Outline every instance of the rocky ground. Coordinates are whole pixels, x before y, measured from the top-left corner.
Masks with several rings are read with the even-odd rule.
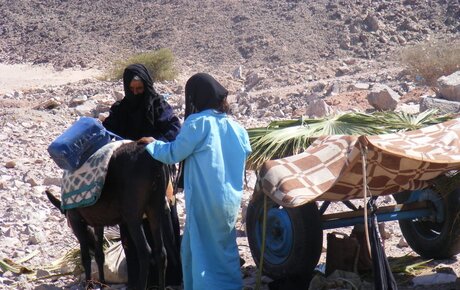
[[[49,277],[55,273],[48,266],[78,244],[63,216],[50,205],[43,193],[46,188],[59,189],[61,170],[52,162],[46,150],[48,145],[80,116],[105,117],[111,103],[122,96],[122,83],[101,81],[98,74],[114,60],[137,52],[165,47],[171,48],[177,57],[176,64],[181,72],[176,80],[156,84],[156,89],[166,97],[179,115],[183,117],[183,87],[187,78],[197,71],[206,71],[215,75],[229,90],[234,117],[247,128],[265,125],[274,120],[356,111],[372,111],[376,109],[367,100],[370,90],[377,85],[385,84],[400,97],[395,109],[413,113],[420,110],[421,96],[434,95],[433,89],[418,84],[398,60],[399,49],[426,40],[458,39],[460,28],[460,4],[456,1],[220,1],[113,1],[35,1],[0,2],[0,170],[0,259],[7,258],[36,271],[36,276],[0,270],[0,289],[81,289],[80,276],[68,275]],[[253,172],[248,172],[249,183],[243,199],[241,217],[237,225],[240,254],[246,262],[242,269],[247,287],[254,287],[256,271],[244,231],[244,212],[251,195],[255,178]],[[396,222],[386,223],[385,252],[390,257],[418,256],[406,245]],[[455,278],[460,275],[458,256],[451,259],[430,261],[425,269],[412,272],[417,277],[445,273]],[[399,289],[459,289],[458,281],[418,287],[412,275],[397,275]],[[180,216],[184,218],[183,201],[179,198]],[[330,210],[337,212],[345,209],[335,204]],[[263,289],[268,289],[269,277],[264,277]],[[393,203],[391,199],[383,199],[383,204]],[[324,252],[319,263],[326,262]],[[349,233],[351,229],[343,228],[342,232]]]
[[[21,264],[37,271],[38,279],[30,275],[5,272],[0,275],[1,287],[16,289],[79,289],[80,276],[67,275],[45,278],[56,273],[46,267],[78,244],[71,233],[63,216],[50,205],[43,192],[47,187],[59,192],[61,171],[49,157],[46,147],[81,115],[104,117],[111,103],[120,95],[122,87],[120,82],[103,82],[93,79],[87,79],[79,82],[6,94],[0,100],[0,119],[2,152],[0,172],[0,256],[17,262],[31,254],[31,258]],[[293,118],[296,113],[283,105],[275,108],[273,103],[269,116],[263,105],[264,98],[253,97],[253,110],[248,112],[249,105],[241,101],[232,103],[235,117],[247,128],[264,125],[270,120],[279,118],[276,114],[277,109],[286,118]],[[242,269],[247,287],[255,286],[256,268],[249,249],[245,232],[244,217],[245,209],[252,193],[252,189],[255,179],[253,172],[248,172],[249,178],[248,188],[245,192],[242,204],[242,214],[237,226],[239,234],[238,241],[241,256],[246,262]],[[364,111],[373,109],[366,100],[367,91],[352,91],[342,94],[335,94],[327,97],[327,102],[333,104],[331,107],[341,111],[352,110]],[[386,224],[387,239],[385,243],[385,250],[389,257],[400,258],[406,255],[417,256],[406,244],[395,221]],[[414,272],[415,276],[446,271],[457,276],[460,275],[460,265],[455,257],[451,259],[428,262],[428,268]],[[180,90],[180,83],[164,83],[156,85],[159,91],[170,92],[168,100],[177,112],[183,112],[182,95],[173,93]],[[399,107],[413,103],[420,95],[429,91],[418,88],[405,95]],[[420,286],[413,288],[410,276],[403,275],[397,277],[402,289],[426,289]],[[441,289],[454,289],[452,282],[435,286]],[[183,199],[179,198],[180,217],[184,221]],[[335,213],[346,209],[341,205],[334,205],[330,210]],[[292,100],[283,102],[290,104],[301,101],[292,96]],[[264,276],[264,287],[268,288],[269,278]],[[344,228],[338,230],[349,234],[351,229]],[[384,199],[383,204],[391,203],[392,199]],[[324,252],[320,263],[326,262]],[[115,288],[124,286],[115,283]],[[328,245],[324,240],[324,249]],[[68,268],[59,270],[65,272]]]

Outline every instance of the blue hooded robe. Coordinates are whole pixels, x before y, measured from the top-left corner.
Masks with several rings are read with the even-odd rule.
[[[187,212],[184,233],[181,245],[182,264],[185,290],[217,289],[222,290],[241,290],[243,285],[240,269],[239,253],[236,241],[236,234],[235,225],[240,206],[243,189],[243,176],[245,169],[245,161],[251,150],[248,135],[245,129],[233,120],[229,119],[225,113],[219,113],[211,108],[189,116],[184,123],[175,141],[167,143],[158,140],[147,145],[146,149],[154,158],[167,164],[173,164],[185,160],[184,183],[185,200]]]

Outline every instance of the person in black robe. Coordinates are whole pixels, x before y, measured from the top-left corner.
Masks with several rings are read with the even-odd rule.
[[[175,139],[181,127],[180,121],[164,98],[157,93],[153,87],[153,81],[146,67],[141,64],[131,64],[124,70],[123,81],[125,96],[121,101],[117,101],[111,106],[109,116],[102,122],[105,128],[125,139],[137,140],[143,137],[150,137],[167,142]],[[182,281],[182,271],[180,263],[180,226],[175,202],[170,202],[170,215],[163,219],[163,235],[166,243],[173,244],[174,248],[166,247],[167,251],[168,265],[166,271],[166,285],[180,285]],[[135,245],[129,234],[126,225],[120,224],[120,234],[128,268],[128,280],[134,283],[138,280],[139,269]],[[149,285],[156,285],[158,278],[156,266],[152,266],[149,276]],[[144,220],[144,231],[149,244],[153,243],[151,232],[146,220]],[[173,167],[171,171],[173,176]]]

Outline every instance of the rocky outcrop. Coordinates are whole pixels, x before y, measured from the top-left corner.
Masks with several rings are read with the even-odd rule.
[[[402,45],[418,42],[436,34],[458,33],[460,9],[457,1],[416,1],[412,4],[401,1],[331,1],[327,0],[309,1],[226,1],[222,2],[194,1],[144,1],[139,3],[130,1],[109,2],[79,1],[31,1],[19,0],[14,5],[0,4],[0,62],[31,62],[37,64],[52,64],[60,68],[104,66],[129,54],[165,47],[170,48],[178,58],[181,66],[196,67],[199,63],[227,70],[229,66],[233,68],[242,61],[251,66],[276,66],[301,62],[314,63],[323,58],[334,59],[349,57],[373,58],[397,49]]]

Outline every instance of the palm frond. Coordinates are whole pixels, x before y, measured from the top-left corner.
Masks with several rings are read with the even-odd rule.
[[[440,116],[436,116],[437,110],[433,109],[422,112],[418,114],[410,114],[403,112],[384,112],[386,113],[379,112],[374,115],[378,120],[383,125],[392,131],[405,131],[416,130],[426,126],[444,122],[452,118],[451,116],[447,115]]]
[[[436,116],[436,110],[431,110],[415,115],[399,112],[380,112],[372,114],[358,113],[347,113],[327,118],[314,119],[302,118],[295,120],[284,120],[272,122],[266,127],[251,128],[247,130],[249,135],[251,146],[253,151],[249,157],[247,163],[247,169],[258,169],[266,160],[281,158],[303,152],[315,139],[321,136],[334,135],[353,135],[357,136],[366,135],[375,135],[417,129],[430,125],[440,123],[448,120],[452,118],[451,116]]]
[[[428,260],[422,260],[418,257],[412,256],[409,254],[399,257],[393,257],[388,259],[392,273],[400,273],[409,274],[413,275],[420,271],[426,270],[428,267],[426,264],[432,261],[432,259]]]

